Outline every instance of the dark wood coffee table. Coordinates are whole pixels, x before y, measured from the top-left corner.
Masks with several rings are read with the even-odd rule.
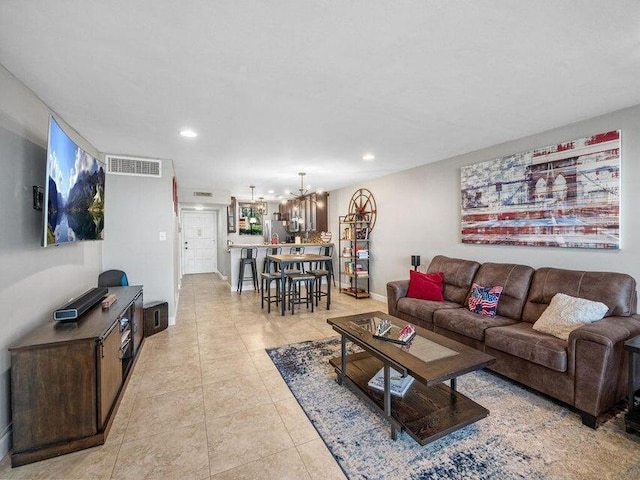
[[[329,319],[327,321],[342,337],[341,356],[329,360],[336,370],[338,383],[350,385],[355,393],[383,412],[391,427],[391,437],[395,439],[398,430],[404,430],[420,444],[424,445],[487,416],[490,411],[456,391],[456,378],[466,373],[481,369],[494,360],[492,356],[415,325],[416,335],[409,345],[404,346],[375,338],[371,330],[371,318],[388,319],[393,324],[390,337],[397,338],[397,332],[409,323],[382,312],[372,312]],[[391,396],[389,387],[391,367],[403,375],[412,375],[416,380],[404,397]],[[385,378],[385,391],[381,392],[368,387],[368,381],[383,367]],[[346,349],[347,339],[360,347],[365,351],[347,355]],[[450,386],[445,385],[444,381],[450,381]]]

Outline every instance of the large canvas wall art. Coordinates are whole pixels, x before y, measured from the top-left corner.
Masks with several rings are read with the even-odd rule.
[[[462,243],[616,249],[620,248],[619,222],[620,200],[620,130],[592,136],[463,167],[461,172]]]

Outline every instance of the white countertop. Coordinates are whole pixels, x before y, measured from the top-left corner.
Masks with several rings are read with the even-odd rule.
[[[335,245],[332,243],[303,243],[305,242],[297,244],[295,243],[263,244],[265,243],[255,244],[241,244],[235,243],[227,247],[230,248],[246,248],[255,247],[259,248],[276,247],[282,247],[305,246],[328,246]]]

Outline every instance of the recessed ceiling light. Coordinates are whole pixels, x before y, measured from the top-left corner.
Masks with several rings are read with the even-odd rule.
[[[365,153],[362,157],[363,160],[366,161],[371,161],[375,159],[375,156],[371,153]]]
[[[274,190],[268,190],[268,194],[274,194]]]
[[[193,138],[197,137],[198,134],[194,131],[190,129],[187,128],[180,130],[180,132],[179,132],[181,136],[189,138]]]
[[[204,210],[204,207],[200,205],[198,205],[194,207],[196,211],[197,210],[200,211]]]

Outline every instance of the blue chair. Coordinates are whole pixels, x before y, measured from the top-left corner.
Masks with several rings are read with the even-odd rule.
[[[112,269],[101,273],[98,278],[98,287],[106,287],[127,286],[129,285],[127,276],[125,272],[120,270]]]

